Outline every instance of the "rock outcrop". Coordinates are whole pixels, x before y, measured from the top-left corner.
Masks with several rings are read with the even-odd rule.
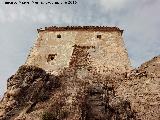
[[[20,67],[18,71],[8,79],[7,84],[7,91],[4,96],[0,103],[0,120],[66,120],[134,120],[138,119],[145,120],[159,120],[160,116],[160,57],[156,57],[151,60],[143,64],[138,68],[133,70],[130,72],[119,75],[115,74],[107,76],[101,75],[92,71],[85,77],[79,78],[79,74],[75,73],[75,70],[68,68],[64,69],[59,76],[55,76],[47,73],[40,68],[32,66],[28,66],[24,65]]]
[[[53,90],[54,89],[58,88],[59,84],[59,82],[55,76],[47,74],[46,73],[45,71],[39,68],[32,66],[21,66],[15,75],[13,75],[8,79],[7,84],[7,91],[4,95],[3,99],[1,100],[0,107],[0,119],[2,120],[6,120],[20,118],[24,115],[23,114],[28,112],[39,102],[45,101],[45,100],[49,99],[49,96]]]
[[[80,119],[85,120],[93,120],[97,119],[101,120],[105,120],[110,118],[115,119],[121,118],[122,119],[131,119],[135,118],[134,111],[132,111],[130,107],[130,103],[126,101],[123,101],[115,96],[114,88],[109,87],[105,84],[97,81],[102,81],[104,78],[104,76],[96,75],[86,76],[89,77],[83,80],[77,77],[73,69],[69,69],[64,70],[60,76],[55,76],[48,74],[43,70],[39,68],[32,66],[27,66],[25,65],[20,67],[16,74],[12,76],[8,79],[7,86],[7,91],[4,96],[1,102],[0,107],[0,119],[3,120],[38,120],[42,119],[46,120],[47,119],[51,120],[53,119],[60,120],[64,119],[73,120]],[[94,83],[90,83],[91,79]]]
[[[159,120],[160,118],[160,55],[147,62],[143,64],[138,68],[124,73],[119,73],[112,71],[108,72],[108,74],[101,74],[93,67],[88,63],[88,50],[91,46],[82,49],[81,46],[76,46],[73,53],[71,61],[69,66],[60,71],[60,74],[56,75],[51,74],[42,69],[35,66],[24,65],[19,68],[15,75],[13,75],[8,79],[7,84],[7,91],[4,96],[0,103],[0,120],[137,120]],[[55,55],[53,54],[49,57],[54,59]],[[82,53],[79,56],[78,53]]]
[[[158,57],[155,57],[151,60],[143,64],[137,69],[132,70],[128,75],[128,77],[122,81],[118,88],[116,90],[117,95],[124,98],[124,99],[129,101],[131,102],[131,106],[137,113],[137,119],[146,120],[159,120],[160,118],[160,56],[156,56]]]

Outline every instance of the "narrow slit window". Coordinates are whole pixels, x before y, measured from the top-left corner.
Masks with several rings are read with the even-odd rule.
[[[58,33],[57,38],[61,38],[61,35],[59,34]]]
[[[97,38],[101,39],[101,35],[97,35]]]

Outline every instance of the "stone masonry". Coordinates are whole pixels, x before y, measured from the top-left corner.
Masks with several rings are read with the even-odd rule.
[[[50,27],[43,29],[38,29],[38,38],[27,59],[26,63],[19,68],[18,71],[7,80],[7,89],[2,100],[0,102],[0,120],[160,120],[160,56],[155,57],[149,61],[134,69],[131,68],[129,59],[123,42],[122,35],[123,31],[116,27],[83,26],[84,27],[74,26],[68,27]]]
[[[83,48],[87,50],[89,66],[97,70],[97,72],[101,73],[102,74],[107,72],[111,70],[113,70],[116,72],[124,72],[131,69],[130,63],[124,44],[122,36],[123,31],[116,27],[110,27],[88,26],[82,26],[84,27],[78,26],[69,26],[65,27],[47,27],[44,29],[38,29],[38,38],[35,44],[30,53],[26,62],[26,65],[33,65],[42,68],[47,71],[47,72],[52,73],[57,75],[61,70],[68,67],[74,63],[76,62],[72,59],[76,57],[72,55],[84,56],[86,55],[79,55],[84,53],[84,49],[83,52],[79,51],[81,53],[77,53],[73,50],[77,50],[77,45],[78,47],[83,49]],[[85,63],[87,62],[81,61],[81,63]],[[89,49],[86,49],[88,45]]]

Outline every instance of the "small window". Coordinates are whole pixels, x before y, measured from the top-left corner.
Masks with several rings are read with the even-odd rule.
[[[58,33],[57,38],[61,38],[61,35],[59,34]]]
[[[47,60],[47,62],[54,60],[56,55],[58,54],[49,54]]]
[[[97,35],[97,38],[101,39],[101,35]]]

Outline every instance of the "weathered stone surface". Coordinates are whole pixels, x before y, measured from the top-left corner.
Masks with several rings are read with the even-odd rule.
[[[143,64],[137,69],[133,70],[135,71],[129,74],[131,75],[125,80],[120,83],[120,85],[116,91],[117,95],[124,98],[125,99],[131,101],[131,106],[137,113],[137,119],[147,120],[145,119],[152,120],[159,120],[160,118],[160,99],[159,101],[160,95],[160,56],[158,56]]]
[[[7,92],[5,93],[3,98],[0,103],[0,114],[1,112],[0,119],[2,119],[7,120],[16,118],[20,113],[22,111],[29,106],[30,106],[30,109],[38,103],[38,102],[47,100],[48,98],[49,100],[49,95],[52,90],[52,89],[57,88],[59,83],[56,77],[52,75],[46,74],[46,72],[40,68],[39,68],[32,66],[27,66],[23,65],[25,66],[21,66],[15,75],[8,79],[7,86]],[[26,85],[23,84],[25,83]],[[49,85],[47,84],[50,83]],[[22,116],[24,115],[19,115]]]
[[[83,52],[79,51],[79,54],[75,55],[78,57],[78,55],[83,54],[85,50],[88,50],[88,55],[91,66],[101,73],[105,73],[111,70],[113,70],[119,72],[123,72],[131,69],[130,63],[124,44],[120,30],[120,29],[116,28],[104,27],[72,27],[69,29],[68,27],[64,28],[58,28],[52,27],[47,29],[39,31],[39,35],[37,41],[34,46],[30,53],[26,62],[27,65],[33,65],[42,68],[47,71],[55,74],[59,74],[59,71],[69,66],[71,58],[73,63],[73,58],[76,58],[73,55],[77,49],[78,48],[74,45],[80,46],[83,50]],[[52,60],[48,60],[52,54],[57,56],[52,57]],[[57,38],[57,35],[61,35],[61,38]],[[97,38],[97,35],[101,35],[101,38]],[[91,46],[93,47],[87,48],[87,47]]]
[[[144,120],[148,119],[159,120],[159,102],[160,98],[159,93],[160,93],[159,72],[159,57],[144,64],[140,67],[134,70],[127,74],[128,77],[121,75],[115,75],[115,74],[108,76],[97,73],[91,74],[94,71],[89,71],[88,76],[82,77],[83,79],[79,78],[79,73],[77,74],[73,68],[68,68],[64,69],[62,73],[58,76],[49,75],[45,73],[45,71],[39,68],[31,66],[23,66],[18,70],[16,74],[9,78],[8,83],[8,90],[5,94],[1,102],[0,107],[1,120],[7,120],[9,119],[14,120],[18,119],[31,120],[39,120],[43,118],[41,117],[50,114],[54,119],[58,119],[77,120],[81,119],[84,120],[96,120],[94,119],[103,120],[129,120],[140,119]],[[8,93],[11,89],[16,91],[16,89],[20,89],[20,92],[16,93],[16,95],[8,95]],[[153,74],[156,69],[156,75],[152,76]],[[24,80],[27,85],[24,86]],[[147,65],[149,67],[143,67]]]
[[[45,115],[51,113],[51,117],[55,119],[59,119],[76,120],[83,119],[90,120],[99,119],[103,120],[111,118],[113,119],[117,119],[117,117],[123,119],[134,119],[135,115],[134,116],[134,111],[129,108],[129,110],[123,106],[122,107],[123,101],[115,96],[114,88],[110,84],[106,84],[109,86],[105,86],[105,82],[104,78],[108,78],[97,74],[92,76],[88,76],[87,79],[82,79],[78,78],[76,74],[70,70],[65,69],[60,76],[55,76],[47,74],[42,69],[32,66],[24,66],[26,65],[20,67],[16,74],[9,78],[8,83],[8,90],[5,94],[1,102],[1,106],[0,111],[1,115],[0,118],[3,120],[23,120],[21,119],[28,120],[40,120]],[[8,95],[11,89],[15,92],[18,88],[18,93]],[[24,86],[24,81],[29,85]],[[93,83],[88,82],[92,80]],[[128,116],[130,112],[131,117]],[[98,82],[102,80],[104,82]],[[17,86],[14,89],[13,86]],[[69,74],[71,76],[66,76]]]
[[[139,68],[131,70],[129,60],[122,39],[122,32],[119,28],[97,27],[68,27],[64,28],[50,27],[43,30],[39,30],[39,37],[28,58],[25,65],[21,66],[16,73],[9,78],[7,82],[7,91],[0,103],[0,120],[137,120],[160,120],[160,114],[160,56],[158,56],[140,66]]]

